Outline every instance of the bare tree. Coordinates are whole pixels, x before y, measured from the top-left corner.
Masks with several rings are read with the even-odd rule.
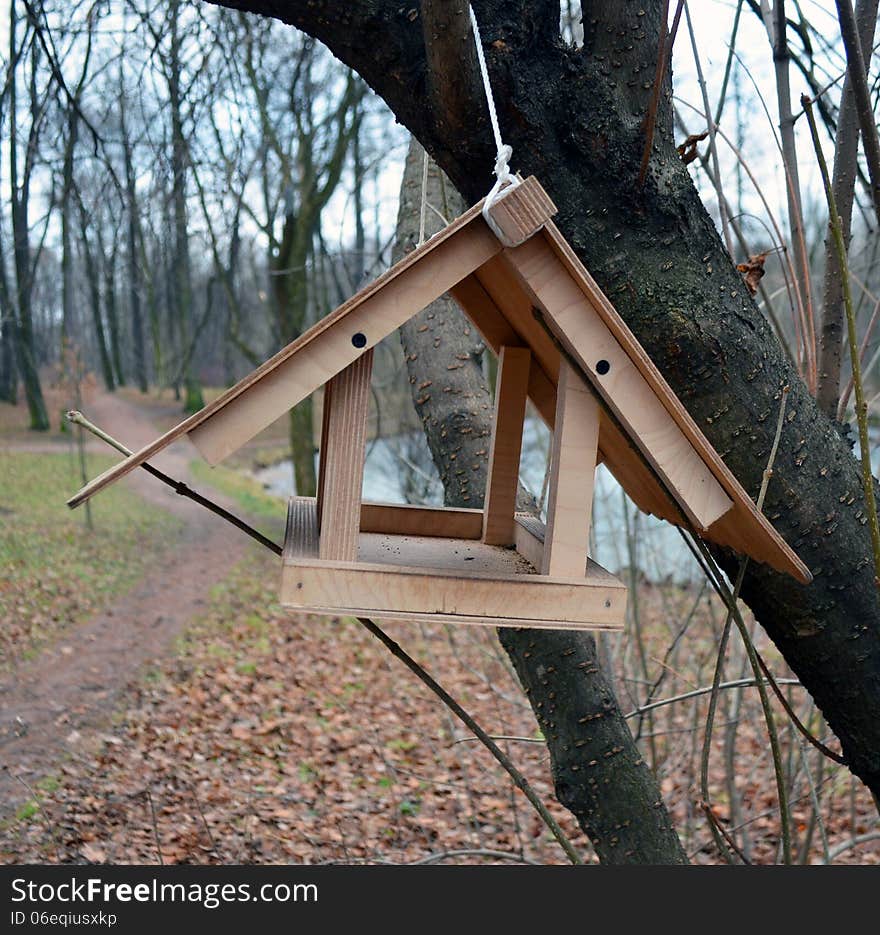
[[[836,418],[841,391],[841,357],[843,333],[843,288],[841,275],[833,244],[833,239],[830,235],[826,238],[822,312],[820,329],[817,401],[821,409],[831,418]],[[833,172],[833,189],[847,246],[851,238],[855,183],[858,170],[859,121],[851,77],[848,69],[843,85],[835,141]],[[860,42],[863,49],[870,49],[873,45],[878,12],[878,0],[859,0],[856,10]]]
[[[351,143],[356,136],[358,105],[364,93],[363,83],[351,72],[340,76],[311,40],[297,41],[281,101],[277,101],[277,73],[268,63],[274,60],[274,34],[267,27],[242,19],[240,24],[245,48],[244,68],[259,118],[262,183],[266,218],[259,223],[268,241],[268,270],[279,343],[284,344],[296,338],[309,325],[309,266],[322,212],[339,185]],[[313,494],[316,488],[312,401],[307,398],[290,413],[290,435],[296,490],[303,495]],[[336,80],[342,87],[334,103],[322,115],[315,105],[319,86],[330,86]]]
[[[40,88],[40,47],[29,25],[19,43],[17,0],[10,2],[10,48],[7,79],[9,99],[9,187],[12,226],[15,285],[12,291],[15,320],[14,327],[17,370],[21,377],[29,411],[31,429],[48,430],[49,423],[39,375],[31,304],[36,266],[43,240],[35,251],[31,248],[30,209],[31,186],[38,157],[38,148],[49,96],[48,87]],[[25,75],[24,65],[29,62],[27,77],[28,115],[29,122],[27,135],[23,145],[19,135],[18,91],[20,74]]]

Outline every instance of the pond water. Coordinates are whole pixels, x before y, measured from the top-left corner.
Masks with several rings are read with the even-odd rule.
[[[633,565],[648,581],[686,583],[701,580],[703,575],[677,529],[668,523],[640,512],[626,496],[622,488],[604,466],[600,466],[596,475],[591,556],[614,575]],[[443,489],[422,432],[376,439],[369,443],[364,473],[363,496],[365,500],[392,503],[420,503],[442,506]],[[525,425],[520,473],[521,484],[540,502],[550,442],[550,432],[540,420],[528,419]],[[292,463],[286,460],[253,472],[253,476],[271,493],[285,499],[294,494]],[[872,434],[875,475],[880,465],[880,432]]]

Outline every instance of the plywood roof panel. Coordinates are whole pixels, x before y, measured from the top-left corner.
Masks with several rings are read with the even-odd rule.
[[[369,347],[448,288],[494,350],[507,344],[529,347],[533,355],[528,396],[552,428],[561,355],[577,366],[604,404],[599,437],[600,456],[635,502],[643,509],[674,523],[690,522],[705,539],[733,548],[807,583],[811,577],[807,568],[761,514],[683,406],[627,326],[551,221],[519,247],[505,248],[487,226],[477,205],[306,332],[204,409],[85,486],[68,504],[76,506],[188,433],[213,460],[219,459],[260,429],[259,421],[269,414],[274,418],[352,362],[352,328],[365,336]],[[539,183],[530,178],[523,185],[532,191]]]

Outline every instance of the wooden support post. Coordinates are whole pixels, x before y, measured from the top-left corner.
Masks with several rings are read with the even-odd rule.
[[[324,424],[321,457],[321,490],[319,555],[322,560],[357,561],[367,421],[370,397],[370,383],[373,354],[372,347],[330,381],[329,403]]]
[[[542,573],[556,577],[579,578],[585,576],[589,551],[589,536],[599,431],[599,405],[593,394],[564,357],[561,361],[557,395],[557,406],[551,458],[551,469]]]
[[[528,348],[502,346],[499,354],[492,437],[485,502],[482,540],[489,545],[510,546],[515,544],[514,520],[526,400],[528,391],[531,354]]]
[[[322,424],[320,440],[316,500],[316,509],[317,529],[320,530],[326,477],[326,469],[327,459],[324,454],[329,451],[328,432],[329,416],[331,409],[331,401],[333,380],[332,379],[323,386],[322,411]]]

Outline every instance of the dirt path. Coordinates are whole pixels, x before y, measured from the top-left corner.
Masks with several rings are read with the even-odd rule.
[[[0,818],[8,817],[31,797],[21,780],[30,785],[57,768],[69,756],[87,756],[102,728],[107,725],[124,692],[146,664],[170,651],[175,637],[203,607],[211,587],[225,577],[231,566],[242,558],[251,544],[223,521],[177,494],[140,470],[121,481],[158,506],[173,512],[184,521],[180,537],[154,571],[108,610],[67,633],[35,659],[0,677]],[[154,439],[159,432],[148,415],[132,402],[106,394],[95,399],[89,406],[88,417],[134,450]],[[184,440],[152,462],[174,477],[189,480],[188,465],[196,451]],[[12,445],[13,450],[64,451],[63,443],[44,442]],[[234,504],[215,494],[214,499],[234,511]],[[132,529],[132,548],[137,548],[137,531]]]

